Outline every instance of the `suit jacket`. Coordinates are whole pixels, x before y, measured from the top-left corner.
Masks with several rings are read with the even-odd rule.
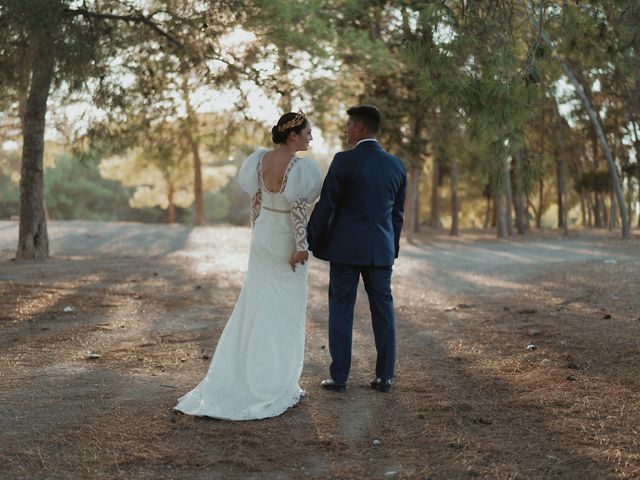
[[[335,155],[323,184],[319,201],[316,205],[308,223],[308,236],[309,248],[318,259],[354,265],[377,266],[392,265],[399,252],[399,243],[403,220],[403,213],[406,190],[406,171],[402,161],[382,149],[377,141],[364,141],[351,150],[340,152]]]

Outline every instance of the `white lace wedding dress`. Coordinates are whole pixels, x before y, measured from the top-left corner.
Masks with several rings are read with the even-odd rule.
[[[288,262],[294,250],[307,250],[306,237],[307,205],[318,197],[321,185],[321,175],[314,161],[309,158],[294,157],[288,165],[280,192],[269,192],[264,186],[261,173],[262,158],[267,149],[258,149],[246,159],[238,173],[238,183],[252,198],[252,234],[248,267],[238,300],[219,340],[207,374],[197,387],[179,399],[176,409],[186,414],[234,420],[249,420],[277,416],[298,402],[303,392],[298,384],[303,364],[307,294],[307,265],[298,265],[294,273]]]

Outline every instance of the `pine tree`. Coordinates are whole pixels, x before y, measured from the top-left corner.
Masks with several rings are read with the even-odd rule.
[[[105,81],[111,70],[122,64],[129,53],[146,47],[150,50],[159,45],[172,50],[188,50],[185,40],[193,32],[208,31],[216,27],[216,12],[196,8],[195,2],[151,1],[143,6],[138,2],[108,0],[80,5],[70,0],[5,0],[0,8],[1,41],[7,47],[0,51],[0,65],[13,65],[17,68],[0,71],[0,86],[5,92],[7,84],[19,101],[23,137],[20,223],[17,258],[30,259],[42,259],[48,257],[48,239],[43,204],[43,169],[44,137],[47,102],[52,91],[65,88],[69,91],[80,90],[89,86],[96,88],[94,99],[98,105],[107,97],[116,112],[118,104],[125,105],[128,92],[122,85],[108,85]]]

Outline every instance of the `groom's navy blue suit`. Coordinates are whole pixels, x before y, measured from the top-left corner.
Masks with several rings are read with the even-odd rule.
[[[401,160],[383,150],[376,140],[367,140],[358,144],[354,149],[337,153],[334,158],[324,181],[320,198],[314,209],[308,224],[308,238],[309,248],[317,258],[330,262],[329,307],[329,343],[332,362],[330,370],[331,376],[336,383],[345,384],[350,370],[351,358],[353,317],[358,283],[361,275],[368,295],[377,352],[376,376],[383,379],[391,379],[394,373],[395,361],[395,327],[391,280],[392,266],[398,255],[400,235],[403,222],[403,207],[406,189],[406,171]]]

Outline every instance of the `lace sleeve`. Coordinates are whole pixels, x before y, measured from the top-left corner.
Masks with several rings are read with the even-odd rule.
[[[259,188],[256,193],[252,196],[251,203],[251,224],[252,229],[260,213],[262,202],[262,192]]]
[[[307,202],[305,198],[302,198],[295,201],[291,204],[291,213],[295,239],[296,243],[296,251],[308,251],[307,234]]]

